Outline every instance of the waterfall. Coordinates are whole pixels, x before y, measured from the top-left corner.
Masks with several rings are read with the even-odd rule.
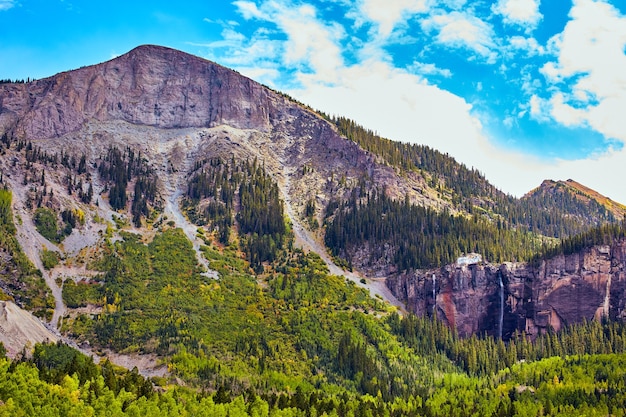
[[[606,292],[604,301],[603,306],[603,313],[606,318],[608,318],[609,317],[611,288],[611,274],[608,274],[607,282],[606,287]]]
[[[500,304],[499,325],[498,329],[499,333],[499,339],[502,339],[503,330],[503,326],[504,304],[504,289],[502,279],[502,275],[500,272],[498,275],[499,279],[500,295]]]
[[[436,278],[435,274],[432,274],[432,290],[433,308],[433,316],[434,316],[436,309]]]

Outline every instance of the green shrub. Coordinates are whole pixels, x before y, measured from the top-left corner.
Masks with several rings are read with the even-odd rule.
[[[48,270],[52,269],[59,264],[60,260],[58,253],[51,251],[44,247],[40,254],[41,260],[45,269]]]
[[[104,289],[99,283],[91,283],[83,281],[76,283],[70,279],[65,282],[63,289],[63,300],[68,308],[75,308],[84,307],[89,304],[98,305],[102,305],[102,301],[104,296]]]
[[[55,213],[51,210],[42,206],[35,211],[34,222],[38,232],[47,239],[58,243],[59,239],[57,217]]]

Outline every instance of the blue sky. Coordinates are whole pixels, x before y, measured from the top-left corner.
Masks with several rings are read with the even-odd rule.
[[[150,43],[173,47],[221,63],[327,113],[347,116],[391,139],[427,144],[481,170],[499,189],[519,196],[540,184],[543,179],[574,179],[626,204],[626,187],[622,186],[626,168],[626,3],[621,0],[356,0],[306,0],[168,1],[115,1],[103,2],[0,0],[0,79],[42,78],[63,71],[108,60],[141,44]]]

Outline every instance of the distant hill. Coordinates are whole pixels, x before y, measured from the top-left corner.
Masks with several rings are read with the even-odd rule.
[[[545,180],[540,186],[526,194],[523,198],[527,200],[541,201],[544,207],[548,207],[559,206],[575,215],[578,214],[584,219],[597,218],[603,219],[610,222],[623,219],[626,214],[626,206],[620,203],[616,202],[589,188],[571,179],[564,181]]]

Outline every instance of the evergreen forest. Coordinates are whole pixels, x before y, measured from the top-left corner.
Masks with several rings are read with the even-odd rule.
[[[468,168],[448,155],[424,145],[404,143],[382,138],[373,132],[344,117],[333,117],[332,121],[343,135],[359,144],[363,148],[380,156],[389,164],[405,170],[419,172],[430,186],[435,189],[456,208],[471,214],[477,214],[505,224],[509,228],[519,229],[550,237],[563,238],[586,231],[591,226],[597,226],[622,220],[594,199],[579,199],[576,194],[568,192],[548,193],[531,193],[519,199],[502,192],[488,182],[484,175],[474,168]]]

